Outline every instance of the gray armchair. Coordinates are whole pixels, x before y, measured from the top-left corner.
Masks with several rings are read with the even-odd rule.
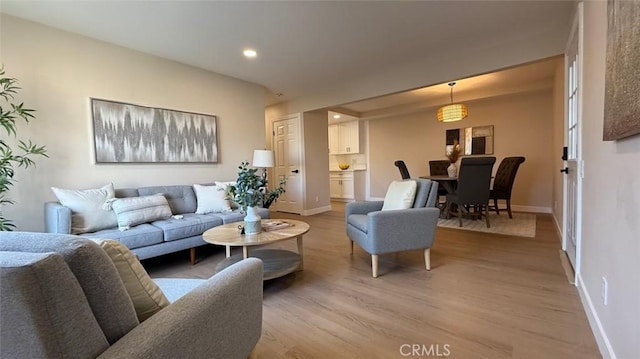
[[[378,277],[378,256],[381,254],[420,249],[424,250],[425,263],[426,269],[430,271],[430,249],[433,243],[440,210],[436,207],[438,195],[438,183],[425,179],[411,179],[417,182],[417,187],[413,208],[399,210],[381,211],[384,201],[360,202],[348,203],[345,210],[347,235],[351,241],[351,252],[352,254],[354,241],[372,256],[372,277]]]

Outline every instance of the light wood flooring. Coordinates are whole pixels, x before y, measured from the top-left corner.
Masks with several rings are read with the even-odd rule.
[[[431,271],[425,271],[422,250],[380,256],[379,278],[371,278],[371,257],[356,245],[354,256],[349,254],[349,241],[345,232],[343,203],[332,203],[334,211],[307,217],[274,212],[271,218],[295,218],[309,223],[312,229],[304,237],[304,271],[265,282],[264,291],[263,334],[257,348],[258,358],[396,358],[419,357],[480,358],[601,358],[575,287],[568,282],[558,254],[560,244],[550,215],[538,215],[536,238],[524,238],[439,228],[431,255]],[[142,262],[152,277],[177,277],[206,278],[214,274],[216,264],[224,258],[224,249],[212,246],[198,248],[198,263],[190,266],[187,251],[148,260]],[[276,245],[295,250],[295,240]],[[414,347],[420,351],[411,353]]]

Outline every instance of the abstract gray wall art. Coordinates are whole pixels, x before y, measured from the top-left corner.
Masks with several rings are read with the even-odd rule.
[[[617,140],[634,135],[640,134],[640,40],[640,2],[634,1],[608,0],[608,18],[605,82],[605,95],[603,133],[603,141]]]
[[[141,106],[118,102],[91,98],[93,122],[96,163],[217,163],[218,152],[217,147],[217,116]]]

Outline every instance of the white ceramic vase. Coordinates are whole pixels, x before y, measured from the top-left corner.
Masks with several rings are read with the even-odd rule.
[[[247,206],[246,215],[244,218],[244,224],[245,234],[253,234],[261,232],[261,218],[258,212],[258,206],[248,207]]]
[[[456,177],[457,175],[457,168],[455,164],[456,163],[452,163],[448,166],[447,170],[448,176],[451,177]]]

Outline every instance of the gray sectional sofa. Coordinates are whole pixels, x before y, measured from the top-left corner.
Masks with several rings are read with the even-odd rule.
[[[21,232],[0,232],[0,358],[180,358],[237,359],[250,357],[260,337],[262,330],[263,265],[259,259],[249,258],[227,268],[208,279],[188,279],[168,278],[155,281],[170,300],[168,304],[140,323],[137,316],[135,302],[147,296],[132,296],[124,283],[128,281],[109,255],[95,242],[78,236]]]
[[[145,259],[191,248],[191,262],[195,263],[195,248],[206,244],[202,238],[202,233],[211,228],[224,224],[243,221],[244,215],[238,208],[234,209],[230,212],[222,213],[196,214],[197,198],[192,185],[170,185],[133,188],[115,189],[115,198],[125,198],[161,194],[165,197],[174,216],[167,219],[158,220],[133,226],[129,229],[121,231],[117,227],[105,229],[90,233],[80,233],[83,237],[95,239],[114,239],[124,244],[141,259]],[[72,234],[72,211],[58,202],[46,202],[45,207],[45,231],[49,233]],[[269,218],[269,210],[261,207],[258,212],[262,218]]]

